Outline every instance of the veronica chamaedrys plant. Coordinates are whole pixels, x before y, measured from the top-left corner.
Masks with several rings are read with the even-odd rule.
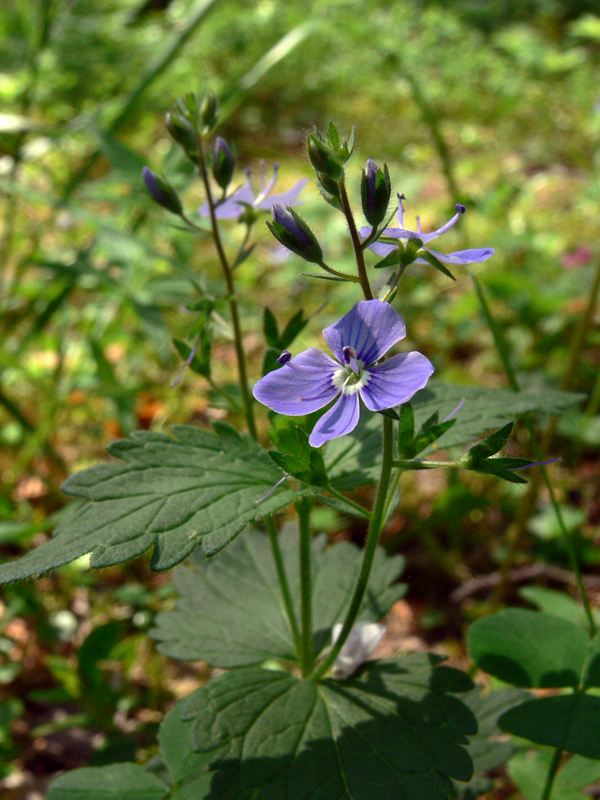
[[[418,230],[414,231],[404,228],[404,218],[403,195],[398,195],[399,202],[397,215],[399,227],[386,228],[379,234],[379,240],[369,245],[369,249],[381,256],[386,256],[393,252],[397,246],[393,240],[406,241],[417,239],[426,245],[446,232],[455,225],[466,210],[465,206],[457,203],[455,207],[457,213],[440,228],[430,233],[421,232],[420,218],[416,217]],[[455,265],[466,265],[477,262],[483,262],[494,254],[494,248],[477,248],[458,251],[447,254],[436,251],[424,246],[423,249],[444,264]],[[361,234],[366,240],[372,233],[372,228],[362,227]],[[424,264],[428,263],[427,259],[420,256],[415,258],[413,263]]]
[[[266,166],[264,161],[261,161],[261,177],[259,190],[255,191],[252,181],[252,173],[250,169],[246,169],[246,183],[234,191],[231,195],[215,205],[215,217],[223,219],[236,219],[242,216],[247,209],[254,211],[270,211],[276,202],[286,206],[292,205],[309,179],[301,179],[287,192],[272,195],[271,193],[276,184],[278,175],[279,165],[275,164],[273,168],[273,173],[269,182],[266,181]],[[209,216],[209,205],[207,201],[199,207],[199,216]]]
[[[269,373],[255,384],[253,392],[256,399],[276,412],[290,416],[301,416],[319,410],[339,396],[337,402],[318,421],[309,438],[310,445],[317,448],[329,440],[350,433],[358,423],[360,413],[359,396],[370,411],[379,412],[406,402],[426,384],[434,369],[429,359],[417,351],[396,355],[382,360],[389,349],[406,336],[406,327],[400,315],[387,303],[377,300],[365,300],[359,302],[335,324],[324,329],[322,335],[337,359],[332,358],[317,348],[310,348],[289,360],[278,370]]]

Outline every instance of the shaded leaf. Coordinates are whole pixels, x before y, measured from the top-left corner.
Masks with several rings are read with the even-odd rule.
[[[517,753],[511,760],[509,764],[509,776],[518,786],[521,791],[528,800],[539,800],[540,794],[540,788],[544,786],[555,751],[548,748],[537,748]],[[600,761],[589,759],[576,755],[569,759],[559,770],[555,778],[552,789],[552,800],[589,800],[590,794],[583,794],[583,789],[596,781],[600,780]]]
[[[218,557],[209,559],[193,554],[194,568],[179,568],[174,574],[174,586],[179,595],[175,610],[158,613],[151,635],[160,642],[158,649],[167,655],[184,660],[205,660],[216,667],[232,667],[260,663],[272,658],[295,660],[295,649],[280,591],[276,570],[268,536],[250,529]],[[330,643],[332,625],[344,618],[352,588],[356,582],[362,560],[362,552],[350,542],[340,542],[328,548],[326,536],[319,536],[312,541],[313,623],[317,651]],[[394,583],[403,567],[403,559],[399,557],[387,558],[382,550],[377,551],[367,591],[359,616],[360,620],[376,621],[382,618],[394,602],[404,594],[406,586]],[[280,545],[295,609],[299,613],[300,597],[297,529],[290,527],[280,533]]]
[[[196,800],[203,800],[209,793],[211,778],[209,771],[209,765],[215,754],[211,753],[196,753],[192,747],[192,722],[181,720],[182,704],[178,702],[164,718],[159,728],[158,739],[160,756],[169,773],[170,778],[173,784],[182,784],[171,800],[175,798],[192,797]]]
[[[129,763],[122,763],[108,766],[76,769],[62,774],[52,781],[45,800],[116,800],[162,800],[170,790],[160,779],[137,764]]]
[[[592,759],[600,759],[600,738],[598,734],[600,727],[600,697],[586,694],[576,693],[574,694],[540,698],[528,701],[504,713],[499,720],[499,726],[504,731],[539,744],[551,746]]]
[[[309,797],[314,800],[390,800],[391,796],[411,800],[443,800],[451,789],[450,777],[468,781],[473,768],[465,749],[466,735],[474,733],[477,725],[469,709],[447,692],[462,691],[472,686],[468,676],[450,668],[435,666],[437,659],[433,655],[417,654],[394,661],[370,662],[356,678],[344,682],[300,680],[285,672],[246,668],[221,675],[184,701],[184,717],[193,718],[195,747],[202,751],[224,746],[210,767],[215,771],[209,798],[213,800],[298,800]]]
[[[103,464],[77,473],[69,478],[63,487],[66,492],[90,500],[61,521],[52,540],[38,547],[20,559],[0,566],[0,581],[15,580],[44,572],[91,552],[91,566],[100,567],[125,561],[154,548],[151,566],[155,569],[166,569],[180,562],[199,544],[208,555],[217,552],[260,515],[272,513],[293,501],[295,493],[280,486],[258,505],[258,501],[281,479],[281,473],[261,447],[249,437],[238,433],[228,425],[215,423],[215,434],[188,426],[173,426],[174,437],[142,430],[110,445],[109,452],[124,462]]]
[[[580,627],[561,618],[535,611],[523,609],[507,609],[479,620],[472,625],[467,636],[471,656],[480,668],[506,682],[525,688],[576,687],[580,683],[588,645],[588,637]]]

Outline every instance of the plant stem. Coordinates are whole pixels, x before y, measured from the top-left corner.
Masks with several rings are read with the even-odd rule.
[[[310,514],[312,503],[308,498],[303,498],[295,502],[299,520],[299,551],[301,603],[301,643],[300,662],[301,672],[304,677],[308,676],[312,670],[314,662],[312,623],[311,543]]]
[[[391,477],[394,446],[393,437],[393,423],[390,418],[383,416],[383,450],[381,472],[367,537],[360,573],[350,605],[340,635],[326,658],[317,669],[313,676],[313,680],[319,680],[325,675],[333,664],[348,636],[357,618],[367,587],[370,573],[384,521],[384,511]]]
[[[365,516],[370,519],[371,514],[369,510],[360,504],[352,500],[338,491],[330,485],[327,487],[327,491],[331,493],[335,497],[339,499],[345,503],[353,507],[361,516]]]
[[[242,401],[249,431],[253,437],[257,439],[257,431],[253,411],[253,399],[249,389],[245,357],[239,313],[232,272],[222,244],[219,228],[215,212],[215,206],[202,145],[201,137],[198,135],[198,148],[199,156],[198,163],[207,198],[213,237],[221,265],[228,292],[228,300],[234,336],[234,345],[236,353]]]
[[[587,618],[591,635],[595,635],[597,629],[575,549],[573,543],[564,523],[563,517],[545,466],[540,465],[541,473],[550,495],[552,506],[567,549]],[[515,528],[510,538],[508,552],[501,568],[501,579],[492,597],[492,602],[499,603],[507,583],[509,573],[517,551],[521,534],[530,515],[534,511],[537,488],[534,483],[531,490],[524,499],[523,513],[518,515],[519,526]],[[481,287],[475,276],[471,276],[484,314],[489,326],[511,388],[517,392],[521,391],[511,363],[507,345],[493,316]],[[542,451],[537,442],[532,422],[526,417],[524,421],[532,444],[536,461],[543,461]]]
[[[555,752],[549,769],[544,788],[540,797],[540,800],[549,800],[552,790],[555,778],[559,768],[563,751],[558,747]]]
[[[350,205],[345,184],[343,175],[339,183],[343,211],[347,221],[354,250],[358,270],[358,274],[365,299],[370,300],[374,299],[367,275],[363,249],[360,240]]]
[[[299,658],[301,657],[302,649],[300,632],[294,609],[289,585],[286,574],[282,555],[274,522],[271,516],[267,516],[265,522],[269,536],[274,560],[284,603],[295,644],[297,653]]]

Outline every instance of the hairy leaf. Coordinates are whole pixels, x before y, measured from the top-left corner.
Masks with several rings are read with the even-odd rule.
[[[475,718],[463,703],[449,693],[464,691],[472,686],[467,675],[446,667],[436,667],[436,657],[418,653],[392,662],[371,662],[356,677],[345,682],[300,680],[285,672],[250,668],[236,670],[220,676],[185,700],[183,717],[193,718],[195,747],[201,751],[223,747],[210,766],[215,772],[208,800],[303,800],[388,800],[392,797],[407,800],[443,800],[452,788],[450,778],[469,781],[473,768],[464,746],[476,728]]]
[[[205,660],[216,667],[232,667],[260,663],[272,658],[291,660],[295,658],[294,645],[281,595],[269,540],[265,534],[250,530],[215,558],[208,559],[193,555],[194,568],[179,568],[174,575],[174,585],[179,595],[175,610],[158,614],[152,636],[160,641],[159,651],[183,660]],[[329,644],[333,623],[343,620],[362,560],[362,552],[351,543],[341,542],[328,547],[326,537],[320,535],[312,543],[313,621],[316,649]],[[384,616],[394,602],[404,594],[406,586],[394,583],[403,566],[402,557],[387,558],[380,549],[375,559],[365,599],[359,616],[360,620],[377,620]],[[299,613],[300,599],[297,529],[290,527],[280,534],[280,545],[295,609]]]
[[[293,502],[294,492],[281,486],[258,504],[281,477],[281,472],[257,443],[225,424],[217,423],[214,434],[188,426],[174,426],[172,436],[150,432],[136,432],[128,439],[114,442],[108,452],[125,462],[102,464],[75,474],[65,482],[64,491],[90,501],[61,521],[52,540],[35,549],[19,560],[0,566],[0,582],[37,575],[91,552],[92,567],[102,567],[128,560],[153,547],[152,569],[166,569],[180,562],[199,544],[208,555],[217,552],[259,516],[271,513]]]
[[[121,763],[108,766],[82,768],[63,773],[52,781],[45,800],[106,800],[162,800],[170,790],[159,778],[145,770],[142,766],[131,763]]]

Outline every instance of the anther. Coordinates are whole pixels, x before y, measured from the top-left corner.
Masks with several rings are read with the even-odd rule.
[[[461,214],[463,214],[466,212],[466,208],[463,204],[457,203],[455,206],[455,210]]]
[[[349,364],[352,358],[357,359],[357,354],[355,349],[351,346],[344,346],[343,349],[344,360],[346,364]]]
[[[292,355],[290,351],[286,350],[284,350],[276,360],[278,364],[283,365],[285,364],[291,359]]]

